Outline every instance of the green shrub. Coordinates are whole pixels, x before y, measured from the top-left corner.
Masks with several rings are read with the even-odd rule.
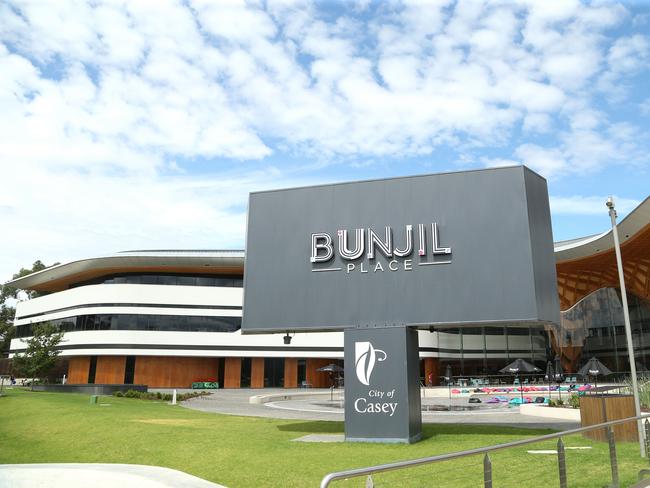
[[[556,402],[556,406],[561,407],[563,407],[565,403],[564,400],[560,399],[559,398]]]
[[[580,406],[580,401],[579,396],[574,394],[575,395],[571,395],[568,401],[568,405],[575,409],[579,408]]]
[[[170,393],[154,392],[143,392],[132,390],[128,390],[124,393],[120,392],[114,392],[113,395],[115,396],[129,398],[136,398],[146,400],[153,400],[172,401],[174,395]],[[192,398],[210,394],[207,392],[190,392],[188,393],[177,394],[177,401],[183,401]]]
[[[549,399],[548,404],[549,407],[556,407],[557,405],[555,400],[551,399]]]

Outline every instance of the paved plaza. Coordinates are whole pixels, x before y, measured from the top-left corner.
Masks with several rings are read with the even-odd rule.
[[[181,403],[184,407],[207,412],[235,415],[300,420],[344,421],[342,390],[334,390],[332,395],[329,389],[276,389],[254,390],[248,389],[217,390],[209,395],[192,399]],[[443,395],[447,390],[437,392],[438,396],[422,398],[423,411],[422,416],[423,423],[439,424],[446,423],[503,425],[536,428],[548,428],[563,430],[579,427],[578,422],[564,420],[546,419],[520,414],[517,406],[510,407],[503,405],[469,404],[469,396],[455,396],[451,401],[453,409],[476,408],[475,410],[438,411],[434,409],[449,407],[449,398]],[[250,403],[251,396],[271,396],[273,401],[262,403]]]

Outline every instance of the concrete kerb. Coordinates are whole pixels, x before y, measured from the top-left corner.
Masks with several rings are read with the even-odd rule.
[[[329,391],[317,391],[307,392],[289,393],[285,394],[281,393],[262,395],[254,395],[249,398],[249,404],[261,404],[278,401],[282,401],[299,399],[303,399],[311,397],[330,397],[332,394],[333,399],[340,400],[343,398],[343,389],[335,389],[333,393]]]

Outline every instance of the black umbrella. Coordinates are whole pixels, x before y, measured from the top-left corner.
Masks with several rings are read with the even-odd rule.
[[[594,376],[595,386],[597,389],[597,375],[607,376],[613,372],[608,368],[601,362],[595,357],[593,357],[587,361],[587,362],[577,373],[583,376]]]
[[[542,370],[530,363],[524,360],[519,358],[517,359],[500,370],[498,370],[502,373],[506,373],[514,374],[518,378],[520,373],[530,373],[539,372]],[[520,382],[521,402],[523,405],[523,387]]]
[[[550,361],[547,362],[546,372],[544,378],[544,380],[548,383],[549,399],[550,401],[551,395],[551,382],[554,381],[554,372],[553,363]]]
[[[452,373],[452,368],[450,364],[447,364],[445,372],[445,376],[444,378],[447,383],[448,387],[449,401],[449,409],[451,412],[451,384],[453,376]]]
[[[317,369],[317,371],[322,372],[338,373],[344,371],[344,368],[341,367],[336,364],[332,363],[329,364],[323,367]]]
[[[517,359],[500,370],[501,373],[508,373],[516,375],[520,373],[528,373],[541,372],[541,369],[526,361],[522,359]]]
[[[331,384],[330,391],[331,389],[330,400],[333,400],[333,389],[335,385],[334,373],[340,373],[344,371],[344,369],[336,364],[331,363],[327,365],[317,369],[317,371],[322,372],[326,372],[330,373]]]
[[[561,388],[560,384],[564,381],[565,377],[563,369],[561,363],[560,357],[556,355],[554,362],[554,379],[557,384],[558,382],[558,390],[559,398],[561,401]]]

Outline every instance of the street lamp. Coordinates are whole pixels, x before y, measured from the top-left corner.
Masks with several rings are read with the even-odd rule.
[[[625,327],[628,356],[629,361],[635,407],[635,414],[637,417],[641,415],[637,377],[632,338],[624,276],[616,220],[617,215],[613,199],[610,195],[605,204],[609,210],[609,215],[611,219],[613,238],[618,270]],[[641,456],[645,458],[645,447],[643,437],[643,430],[641,420],[637,420]]]

